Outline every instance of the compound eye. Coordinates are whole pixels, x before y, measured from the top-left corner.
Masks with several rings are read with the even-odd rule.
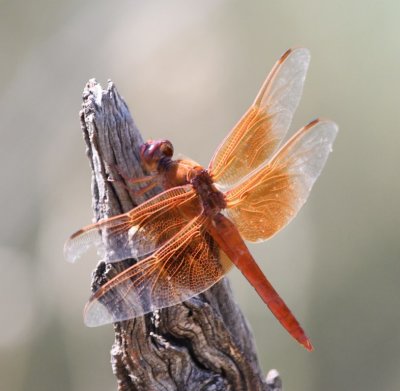
[[[141,146],[140,150],[140,154],[142,158],[143,159],[144,159],[149,156],[148,155],[152,146],[152,141],[150,140],[149,139],[146,143]]]
[[[164,141],[163,141],[160,147],[160,150],[164,156],[168,157],[172,157],[174,152],[173,146],[171,142],[167,140],[166,140]]]
[[[140,155],[142,162],[146,164],[146,165],[150,164],[154,161],[155,157],[154,156],[154,152],[158,149],[156,144],[158,144],[152,140],[148,140],[146,143],[141,146],[140,151]]]
[[[142,163],[146,166],[148,170],[153,171],[157,170],[160,160],[165,157],[167,158],[171,158],[173,154],[173,147],[171,142],[167,140],[149,140],[141,146],[140,153]]]

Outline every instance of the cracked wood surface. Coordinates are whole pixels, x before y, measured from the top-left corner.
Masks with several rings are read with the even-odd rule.
[[[236,391],[281,390],[281,382],[278,373],[271,371],[266,380],[260,370],[252,334],[246,320],[233,299],[228,280],[224,279],[207,291],[181,304],[135,319],[114,324],[115,340],[111,350],[112,367],[121,391],[142,390],[195,390],[214,391],[231,390]],[[87,83],[83,93],[83,107],[80,113],[81,125],[92,170],[92,205],[96,219],[113,216],[127,211],[145,200],[144,196],[137,197],[127,189],[124,179],[144,176],[139,157],[139,148],[143,141],[125,102],[110,80],[106,91],[93,79]],[[128,260],[112,264],[99,263],[92,277],[92,291],[131,264],[135,260]],[[161,188],[145,194],[149,197],[155,195]],[[110,182],[110,176],[116,181]]]

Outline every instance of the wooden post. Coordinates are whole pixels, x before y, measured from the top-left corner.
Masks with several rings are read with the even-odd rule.
[[[113,371],[117,378],[119,391],[140,390],[146,391],[171,390],[228,390],[241,391],[272,390],[277,391],[281,389],[281,381],[276,371],[271,371],[266,380],[261,372],[255,350],[254,340],[246,320],[233,299],[228,280],[224,279],[208,291],[178,305],[132,320],[114,324],[115,341],[111,350]],[[127,211],[145,200],[143,196],[137,197],[124,186],[124,177],[143,177],[138,150],[143,141],[125,102],[110,80],[106,91],[93,79],[86,84],[83,95],[83,108],[80,113],[81,125],[92,170],[92,204],[96,219],[113,216]],[[99,263],[93,274],[92,287],[93,291],[121,271],[135,260],[128,260],[115,264]],[[146,197],[153,196],[162,189],[156,189]],[[115,181],[109,181],[110,175]]]

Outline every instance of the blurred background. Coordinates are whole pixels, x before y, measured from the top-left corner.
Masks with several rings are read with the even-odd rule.
[[[305,206],[290,226],[269,242],[251,247],[256,259],[305,328],[316,349],[309,354],[289,337],[238,272],[229,274],[235,296],[253,328],[263,371],[276,367],[282,375],[286,390],[400,390],[400,206],[400,131],[399,127],[400,9],[399,1],[345,0],[330,2],[201,0],[141,1],[39,1],[1,0],[0,5],[0,142],[2,222],[0,226],[0,390],[116,390],[116,383],[108,360],[113,337],[112,325],[89,330],[83,324],[81,311],[89,294],[90,274],[97,260],[89,257],[75,266],[64,262],[62,251],[64,240],[77,228],[91,222],[90,172],[78,120],[82,89],[89,78],[95,77],[104,85],[111,78],[127,102],[144,138],[169,138],[177,150],[206,166],[220,141],[250,105],[273,64],[288,47],[305,46],[311,50],[312,59],[301,103],[291,127],[293,131],[318,116],[333,118],[341,128],[328,163]]]

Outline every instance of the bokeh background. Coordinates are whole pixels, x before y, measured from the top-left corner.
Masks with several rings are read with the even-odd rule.
[[[145,138],[169,138],[177,150],[206,166],[218,144],[253,100],[268,71],[286,49],[296,45],[310,48],[312,57],[303,97],[292,126],[293,131],[318,116],[333,118],[341,128],[329,160],[305,207],[289,227],[269,242],[251,247],[257,260],[307,330],[316,349],[312,354],[305,351],[288,336],[237,271],[230,275],[236,299],[252,324],[263,371],[276,367],[281,372],[286,390],[377,390],[396,391],[400,389],[400,206],[400,131],[399,127],[400,53],[400,2],[395,0],[283,1],[176,0],[140,1],[38,1],[4,0],[0,2],[0,160],[1,168],[0,281],[0,391],[31,390],[116,390],[108,354],[113,340],[112,326],[90,329],[83,326],[81,310],[89,294],[90,274],[97,260],[93,256],[74,266],[63,261],[62,242],[74,230],[91,221],[90,172],[78,120],[82,90],[87,79],[95,77],[105,86],[108,78],[112,79],[127,102]]]

